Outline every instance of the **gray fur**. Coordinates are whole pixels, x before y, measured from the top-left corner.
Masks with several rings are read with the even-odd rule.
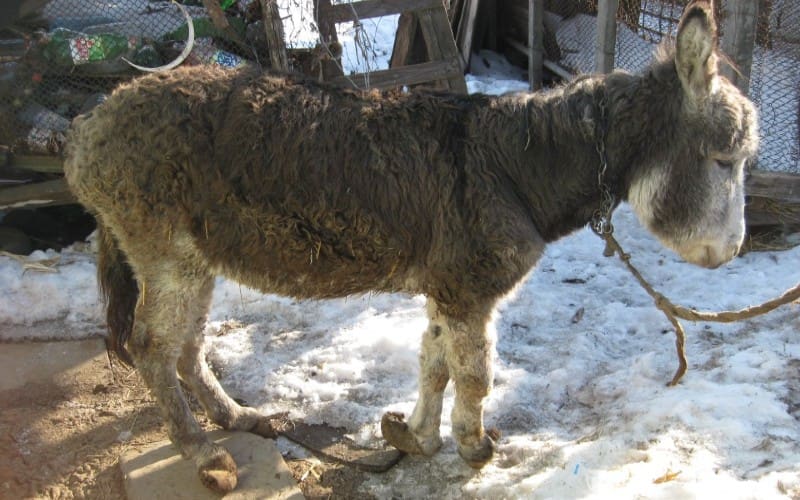
[[[396,418],[384,420],[385,437],[408,452],[433,454],[441,444],[439,432],[442,392],[450,379],[457,389],[452,428],[461,456],[478,468],[492,458],[493,440],[483,429],[482,403],[491,386],[490,342],[485,330],[497,303],[525,278],[550,242],[584,226],[600,204],[597,120],[604,120],[609,163],[605,180],[618,201],[629,198],[646,227],[692,262],[713,267],[733,257],[743,237],[742,168],[757,148],[756,114],[750,102],[716,72],[716,58],[692,47],[714,47],[713,25],[706,2],[690,4],[691,40],[679,37],[680,65],[673,50],[665,51],[644,74],[581,78],[551,92],[500,97],[354,92],[283,76],[193,68],[140,78],[119,87],[109,99],[90,114],[76,120],[69,137],[65,171],[68,182],[81,202],[96,215],[103,231],[101,278],[108,295],[112,345],[126,346],[163,411],[172,440],[184,455],[195,460],[203,483],[221,492],[236,487],[236,466],[226,451],[208,441],[188,408],[177,378],[183,379],[214,421],[227,428],[271,433],[265,418],[229,399],[204,363],[201,329],[208,310],[214,276],[221,274],[262,291],[307,298],[337,297],[369,291],[422,293],[428,296],[430,324],[421,350],[420,399],[407,426]]]

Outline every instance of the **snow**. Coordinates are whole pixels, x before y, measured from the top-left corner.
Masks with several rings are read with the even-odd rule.
[[[449,435],[453,393],[448,387],[442,424],[445,446],[433,459],[410,457],[385,475],[371,475],[362,488],[380,497],[511,498],[705,497],[724,493],[730,498],[779,498],[782,490],[800,494],[800,427],[796,418],[800,399],[800,317],[796,303],[748,322],[732,324],[685,324],[690,369],[679,387],[664,387],[676,367],[671,327],[618,261],[602,257],[602,242],[586,229],[549,246],[537,269],[498,311],[494,388],[486,403],[486,424],[503,432],[496,458],[480,472],[471,471],[459,458]],[[219,278],[207,331],[208,355],[229,393],[268,413],[286,411],[305,420],[347,427],[359,443],[379,443],[378,421],[384,411],[412,412],[417,392],[417,349],[426,323],[423,297],[381,294],[326,301],[301,301],[261,294]],[[767,299],[796,284],[800,249],[748,254],[713,272],[688,265],[654,240],[638,224],[627,205],[614,215],[618,236],[635,263],[657,288],[684,305],[705,309],[741,308]],[[18,260],[0,256],[0,284],[5,296],[0,303],[0,325],[34,325],[25,331],[35,334],[38,324],[57,320],[72,325],[71,332],[102,323],[94,277],[94,256],[79,246],[62,252],[36,252],[29,260],[60,257],[53,273],[26,271]],[[678,474],[671,481],[653,483],[666,474]],[[303,453],[282,441],[284,452]]]
[[[672,328],[618,260],[602,257],[603,244],[591,231],[584,229],[549,246],[535,271],[497,312],[494,389],[486,401],[486,425],[501,430],[496,458],[481,471],[470,470],[458,456],[451,436],[452,387],[446,391],[442,423],[443,449],[432,458],[408,457],[386,474],[370,474],[360,489],[381,498],[796,498],[800,493],[800,319],[797,303],[746,322],[730,324],[685,323],[690,371],[676,388],[665,387],[677,366]],[[424,297],[382,294],[325,301],[301,301],[261,294],[220,278],[217,282],[206,336],[208,356],[230,394],[268,413],[285,411],[309,421],[346,427],[357,441],[367,444],[380,443],[379,421],[385,411],[411,412],[416,401],[419,343],[426,325]],[[7,256],[0,256],[0,338],[9,341],[56,336],[60,338],[96,333],[103,321],[95,283],[95,257],[84,243],[59,252],[37,252],[23,260],[39,262],[38,267]],[[800,247],[781,252],[749,253],[714,271],[690,266],[644,231],[624,204],[615,215],[616,234],[636,265],[657,289],[683,305],[703,309],[736,309],[764,301],[797,284],[800,265]],[[473,59],[469,90],[498,93],[525,89],[520,73],[495,54],[484,53]],[[280,439],[283,453],[301,455],[305,450]],[[43,325],[65,324],[63,336]]]

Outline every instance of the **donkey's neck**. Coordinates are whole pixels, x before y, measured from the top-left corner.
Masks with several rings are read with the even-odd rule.
[[[509,148],[504,159],[491,167],[501,171],[509,187],[514,190],[538,231],[548,241],[555,240],[587,224],[597,210],[601,208],[601,189],[597,178],[603,164],[597,147],[604,138],[598,133],[605,125],[598,127],[598,119],[606,123],[609,117],[600,112],[600,104],[605,98],[605,86],[602,78],[582,78],[565,86],[545,93],[497,98],[496,106],[479,116],[480,130],[495,137],[488,139]],[[620,179],[625,178],[609,164],[604,179],[618,203],[625,195]],[[506,121],[502,127],[497,125]]]

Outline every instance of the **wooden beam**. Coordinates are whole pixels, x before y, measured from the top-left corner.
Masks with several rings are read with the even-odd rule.
[[[63,204],[68,204],[77,202],[68,187],[66,182],[63,178],[54,180],[35,183],[24,184],[24,185],[0,189],[0,210],[5,210],[13,208],[28,207],[39,207]]]
[[[332,22],[337,23],[354,21],[360,19],[385,16],[414,10],[427,9],[444,8],[443,0],[363,0],[350,3],[339,4],[324,6],[320,4],[320,16]]]
[[[614,64],[616,40],[616,14],[618,7],[618,0],[599,0],[598,4],[597,27],[597,42],[595,56],[595,71],[599,73],[610,73],[614,68]]]
[[[739,71],[725,64],[721,72],[744,93],[748,93],[758,22],[758,8],[759,2],[752,0],[727,0],[723,5],[725,11],[723,31],[724,35],[721,40],[721,47],[724,53],[732,59]]]
[[[463,68],[468,68],[472,49],[475,27],[479,4],[479,0],[466,0],[456,34],[455,41],[463,59]]]
[[[466,94],[467,90],[463,74],[463,68],[448,19],[444,8],[433,10],[423,10],[416,12],[420,29],[428,51],[428,59],[432,61],[456,59],[459,63],[459,76],[451,76],[444,80],[448,88],[455,92]]]
[[[289,70],[287,50],[286,49],[282,20],[280,16],[276,0],[261,0],[262,15],[264,23],[264,28],[267,40],[271,63],[271,67],[276,70],[285,71]]]
[[[36,172],[45,173],[63,173],[63,162],[61,158],[56,156],[34,155],[22,155],[0,152],[0,173],[3,167],[7,167],[23,169]]]
[[[413,13],[405,12],[399,16],[397,30],[390,63],[390,68],[404,66],[408,64],[418,26],[416,17]]]
[[[567,81],[573,79],[576,75],[567,70],[556,62],[547,59],[543,59],[542,66],[556,75]],[[508,45],[521,53],[525,55],[529,55],[530,51],[525,45],[507,36],[504,40]]]
[[[252,49],[230,24],[218,0],[202,0],[203,5],[206,9],[213,24],[222,33],[223,33],[241,49],[247,53],[251,53]]]
[[[771,210],[770,207],[761,204],[749,205],[745,207],[745,218],[747,227],[770,226],[780,226],[785,225],[796,226],[800,226],[800,212],[797,211],[795,206],[795,210],[787,209],[782,209],[781,205],[786,205],[781,203],[772,201],[771,203],[775,205],[775,209]]]
[[[747,195],[763,197],[783,201],[795,203],[800,203],[800,175],[778,172],[772,172],[760,170],[754,170],[749,176],[745,184],[745,191]]]
[[[406,85],[414,85],[461,76],[460,61],[457,57],[452,59],[428,62],[375,71],[369,73],[368,80],[366,75],[360,74],[337,77],[329,81],[333,83],[344,86],[358,88],[365,88],[368,82],[370,88],[383,89],[388,89]]]
[[[531,90],[538,90],[542,88],[543,82],[544,54],[544,0],[529,0],[528,31],[528,47],[530,47],[528,54],[529,84]]]

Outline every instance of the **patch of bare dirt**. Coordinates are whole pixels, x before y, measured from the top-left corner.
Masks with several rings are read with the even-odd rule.
[[[128,448],[145,446],[166,438],[166,431],[154,401],[137,372],[116,366],[112,368],[104,356],[99,356],[77,368],[57,374],[52,381],[29,383],[20,388],[0,391],[0,499],[125,499],[123,478],[118,463],[118,457]],[[358,493],[357,488],[365,479],[365,475],[353,469],[319,460],[297,460],[289,458],[287,462],[304,495],[310,499],[345,498],[366,500],[374,497]],[[215,428],[194,406],[200,424],[208,429]]]
[[[20,388],[0,391],[0,498],[47,498],[60,499],[83,498],[124,498],[122,475],[117,465],[118,456],[127,447],[162,440],[165,432],[153,400],[135,372],[118,369],[112,371],[105,357],[97,357],[79,368],[57,374],[52,381],[29,383]]]

